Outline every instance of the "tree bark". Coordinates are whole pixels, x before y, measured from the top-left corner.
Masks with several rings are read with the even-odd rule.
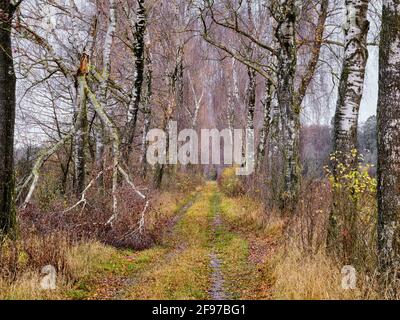
[[[254,139],[254,119],[256,99],[256,71],[248,67],[248,84],[246,96],[247,113],[246,118],[246,130],[248,135],[250,139]],[[254,155],[252,155],[252,159],[245,159],[251,162],[249,163],[254,163]],[[246,153],[243,147],[243,158]]]
[[[345,46],[344,59],[339,87],[338,98],[334,123],[334,151],[346,154],[357,147],[357,127],[359,110],[363,91],[366,64],[368,56],[367,41],[367,36],[369,27],[369,23],[367,19],[367,13],[369,0],[346,0],[346,21],[344,30],[345,34]]]
[[[80,78],[85,77],[83,73],[78,75],[77,80],[77,89],[76,87],[77,97],[76,99],[77,103],[77,108],[79,116],[78,120],[77,118],[78,125],[75,142],[75,171],[76,179],[75,192],[78,196],[82,193],[86,186],[86,167],[88,139],[88,126],[87,111],[86,96],[85,89]]]
[[[369,27],[369,23],[367,19],[367,13],[369,0],[346,0],[345,44],[344,59],[339,87],[338,98],[334,122],[334,133],[333,150],[336,158],[333,167],[333,171],[335,180],[339,180],[338,164],[345,164],[355,171],[357,168],[357,157],[351,156],[352,150],[357,149],[357,130],[359,110],[362,98],[366,65],[368,56],[367,41],[367,36]],[[349,199],[347,204],[342,202],[346,200],[334,191],[333,198],[333,206],[329,220],[328,233],[328,246],[330,251],[344,254],[344,259],[351,259],[352,253],[352,248],[356,239],[355,229],[354,231],[356,210],[354,201]],[[337,209],[337,201],[342,201],[341,207]]]
[[[400,34],[400,3],[396,0],[383,0],[382,24],[379,63],[380,64],[379,81],[378,116],[378,238],[379,264],[382,271],[398,271],[400,264],[400,150]]]
[[[230,131],[231,137],[231,141],[233,142],[234,131],[235,119],[235,112],[236,108],[239,103],[239,94],[238,83],[236,67],[236,60],[233,56],[232,58],[232,62],[231,66],[232,70],[232,82],[229,86],[228,106],[227,111],[227,117],[228,127]]]
[[[277,59],[278,64],[277,81],[277,95],[282,117],[284,144],[283,156],[284,155],[283,189],[280,196],[280,205],[281,209],[292,212],[297,201],[301,180],[300,160],[299,155],[300,125],[300,106],[296,103],[294,95],[294,81],[297,64],[297,51],[295,30],[296,22],[296,9],[295,0],[287,0],[280,3],[276,11],[276,19],[278,23],[275,34],[277,40],[279,44]]]
[[[15,94],[16,84],[16,78],[13,63],[13,56],[11,38],[11,25],[14,9],[10,1],[3,1],[0,1],[0,239],[6,235],[14,236],[16,227],[16,218],[14,190],[15,186],[14,175],[14,134],[15,118],[16,98]]]
[[[152,63],[150,50],[147,50],[146,65],[147,69],[146,76],[146,86],[147,90],[143,107],[144,120],[143,125],[142,143],[141,158],[141,169],[142,177],[146,177],[147,173],[147,156],[148,142],[146,138],[150,128],[151,118],[151,106],[150,106],[152,94],[152,81],[153,75],[151,63]]]
[[[109,5],[109,22],[103,48],[103,65],[102,80],[100,84],[100,102],[104,107],[107,111],[108,93],[108,81],[110,77],[111,69],[111,53],[114,36],[116,30],[117,24],[116,8],[116,4],[115,0],[110,0]],[[104,154],[105,148],[104,137],[105,135],[104,124],[100,117],[97,122],[96,135],[96,163],[97,171],[99,172],[103,171],[105,167],[104,161]],[[103,190],[104,186],[104,175],[101,175],[98,180],[98,184]]]
[[[126,158],[132,150],[132,146],[134,138],[139,108],[142,92],[142,87],[144,76],[144,64],[145,34],[147,21],[146,17],[145,0],[137,0],[138,5],[137,18],[134,29],[134,35],[135,41],[133,50],[135,69],[132,93],[132,100],[128,112],[128,124],[126,142]]]
[[[271,123],[271,112],[273,87],[271,82],[268,79],[266,82],[265,95],[263,103],[263,125],[260,132],[260,139],[259,144],[257,150],[256,168],[256,172],[259,172],[260,169],[265,157],[265,151],[267,147],[267,139],[269,134]]]

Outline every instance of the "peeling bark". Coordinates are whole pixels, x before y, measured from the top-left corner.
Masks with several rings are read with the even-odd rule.
[[[380,62],[379,85],[378,114],[378,238],[379,264],[382,272],[398,272],[400,265],[400,150],[400,33],[400,2],[395,0],[383,0],[382,26],[379,62]]]

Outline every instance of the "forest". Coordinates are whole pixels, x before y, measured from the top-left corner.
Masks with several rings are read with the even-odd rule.
[[[398,300],[400,293],[400,0],[0,0],[0,300]]]

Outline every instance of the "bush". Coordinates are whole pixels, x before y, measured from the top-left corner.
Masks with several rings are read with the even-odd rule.
[[[222,192],[226,195],[232,197],[234,197],[243,194],[243,186],[242,182],[236,174],[236,171],[234,167],[229,167],[231,168],[225,168],[222,172],[218,180],[218,183]]]
[[[369,172],[372,166],[364,161],[364,157],[357,152],[357,150],[353,150],[350,154],[346,155],[336,154],[331,154],[331,160],[336,170],[336,175],[326,166],[327,177],[330,181],[333,198],[331,219],[334,223],[330,222],[335,226],[330,228],[328,236],[333,244],[343,256],[343,260],[350,260],[352,264],[356,264],[358,268],[369,266],[373,266],[376,260],[375,251],[376,242],[377,218],[376,198],[377,186],[376,179],[370,176]]]
[[[47,265],[54,266],[58,274],[63,276],[64,278],[71,279],[71,270],[67,260],[67,254],[71,247],[71,244],[67,236],[63,234],[55,234],[43,236],[28,232],[24,232],[19,239],[14,241],[10,240],[4,240],[0,245],[0,280],[11,283],[15,281],[25,273],[33,272],[39,275],[42,268]]]

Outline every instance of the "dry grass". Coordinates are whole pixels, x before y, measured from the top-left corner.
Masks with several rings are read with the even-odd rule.
[[[368,268],[357,269],[357,286],[355,290],[344,290],[341,285],[342,279],[341,269],[343,265],[326,254],[325,250],[327,221],[330,208],[330,191],[325,183],[311,183],[306,186],[302,193],[302,197],[296,215],[292,218],[282,216],[279,212],[271,211],[266,212],[260,202],[249,197],[243,196],[235,198],[222,197],[221,206],[225,223],[228,229],[220,239],[225,247],[223,251],[225,259],[229,262],[226,266],[227,279],[231,282],[236,281],[240,286],[240,280],[251,274],[251,278],[257,279],[258,284],[254,285],[251,281],[246,281],[238,295],[243,298],[258,299],[303,299],[307,300],[320,299],[378,299],[382,297],[377,285],[377,279],[374,265],[370,263]],[[256,264],[257,272],[251,269],[251,264]],[[235,254],[229,253],[235,250]]]
[[[58,270],[56,283],[57,287],[55,290],[44,290],[40,285],[41,280],[45,276],[40,273],[41,267],[52,262],[49,260],[40,265],[29,264],[26,257],[23,257],[24,251],[19,253],[21,261],[25,261],[24,262],[14,280],[4,277],[5,273],[2,273],[3,277],[0,280],[0,300],[24,300],[47,299],[52,300],[65,299],[69,298],[69,293],[74,287],[78,279],[82,279],[99,270],[100,266],[108,261],[118,254],[116,250],[96,242],[92,242],[76,246],[67,246],[59,250],[64,254],[63,258],[68,268],[63,270]],[[35,251],[39,252],[41,248],[37,246]],[[31,244],[31,250],[34,244]],[[47,252],[44,251],[43,256]]]
[[[34,222],[30,223],[25,223],[21,231],[20,238],[16,241],[5,241],[0,248],[0,299],[81,299],[89,297],[92,290],[96,289],[95,279],[110,274],[121,274],[127,271],[131,271],[144,261],[142,256],[137,257],[132,251],[119,250],[95,240],[83,239],[79,241],[70,238],[69,233],[55,230],[49,234],[46,227],[43,233],[36,228],[30,228]],[[176,213],[176,203],[182,199],[182,194],[175,191],[159,193],[158,201],[153,203],[154,209],[145,224],[149,234],[159,234],[160,230],[164,228],[168,220],[172,219]],[[40,283],[43,277],[40,270],[47,265],[53,265],[57,271],[57,290],[42,290]],[[127,261],[127,256],[133,256],[134,262]]]
[[[276,253],[268,263],[273,282],[272,291],[272,298],[281,299],[376,299],[381,296],[377,285],[376,264],[371,253],[376,249],[373,245],[374,233],[369,229],[364,231],[361,236],[365,247],[358,247],[358,254],[360,265],[354,265],[357,273],[357,284],[355,290],[346,290],[341,287],[342,277],[341,271],[344,265],[338,258],[328,255],[326,251],[327,224],[331,206],[331,192],[328,184],[323,181],[311,181],[303,184],[299,205],[294,217],[281,219],[284,223],[284,231],[282,239],[279,243]],[[372,204],[364,210],[374,211]]]
[[[359,280],[358,287],[354,290],[344,290],[341,286],[342,277],[341,272],[341,268],[325,255],[320,253],[312,255],[305,255],[297,246],[293,246],[289,249],[285,250],[281,249],[279,253],[274,256],[273,260],[268,262],[273,281],[272,294],[273,299],[319,300],[334,299],[356,299],[371,298],[374,296],[365,297],[363,290],[359,288],[361,284]]]

